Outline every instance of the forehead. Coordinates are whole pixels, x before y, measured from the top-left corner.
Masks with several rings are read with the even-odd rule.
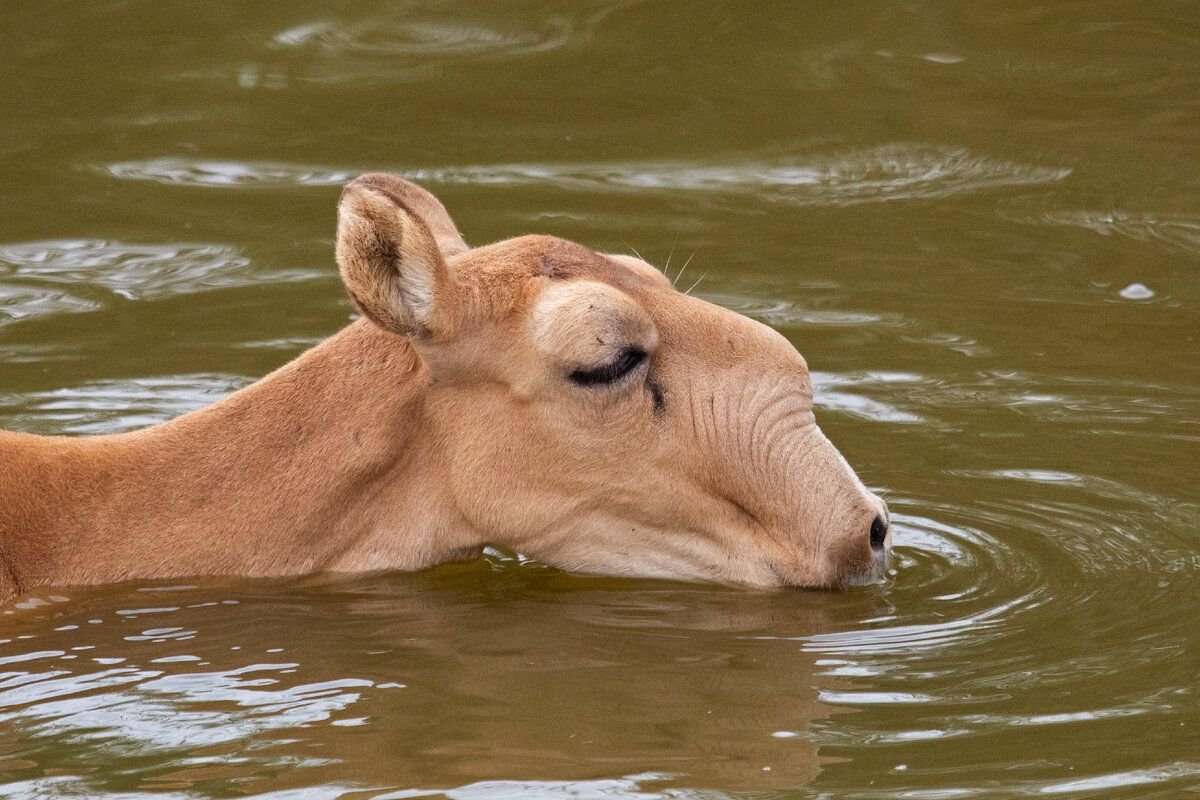
[[[656,269],[643,261],[627,256],[602,254],[572,241],[551,236],[529,235],[503,241],[471,250],[454,259],[454,266],[481,275],[507,281],[521,281],[531,278],[544,278],[554,281],[583,279],[606,283],[623,290],[635,292],[656,288],[672,289],[670,282]]]

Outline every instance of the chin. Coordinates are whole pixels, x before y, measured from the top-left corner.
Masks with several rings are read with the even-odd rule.
[[[847,587],[877,584],[885,582],[887,577],[887,567],[890,550],[883,550],[876,553],[870,564],[864,568],[860,568],[842,573],[836,581],[836,585]]]

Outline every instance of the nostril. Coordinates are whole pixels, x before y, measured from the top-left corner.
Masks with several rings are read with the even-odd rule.
[[[872,548],[876,550],[882,550],[885,543],[888,527],[882,516],[876,515],[872,523],[870,530],[870,543]]]

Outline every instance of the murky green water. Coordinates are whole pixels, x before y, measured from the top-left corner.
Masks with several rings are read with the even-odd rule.
[[[709,587],[578,578],[497,553],[477,564],[357,580],[128,586],[38,593],[0,615],[0,793],[3,797],[570,798],[1188,797],[1200,787],[1200,503],[1200,4],[1092,3],[365,3],[10,2],[0,9],[0,426],[42,433],[125,431],[204,404],[258,377],[340,327],[350,314],[332,266],[333,210],[340,182],[366,168],[403,171],[439,193],[473,243],[539,230],[665,262],[701,295],[774,325],[796,343],[816,370],[820,423],[896,514],[897,571],[890,585],[843,593],[756,593]]]

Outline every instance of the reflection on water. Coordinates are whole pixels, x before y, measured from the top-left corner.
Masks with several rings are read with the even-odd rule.
[[[696,587],[569,578],[546,568],[493,554],[489,562],[373,581],[268,585],[255,594],[242,587],[173,586],[99,590],[66,598],[34,598],[6,611],[5,631],[32,630],[0,644],[0,719],[15,735],[4,743],[16,773],[44,774],[59,765],[75,771],[97,762],[145,787],[170,781],[219,787],[236,774],[240,785],[262,791],[333,781],[379,792],[403,773],[411,785],[464,786],[453,796],[489,796],[527,783],[473,783],[480,774],[513,781],[540,773],[561,782],[528,784],[541,797],[576,796],[566,787],[632,792],[644,781],[674,785],[799,785],[810,778],[817,764],[809,742],[772,734],[800,728],[824,713],[808,683],[812,660],[788,640],[768,641],[757,633],[769,628],[800,636],[862,613],[872,599],[850,595],[831,605],[820,595],[742,592]],[[612,763],[634,766],[644,775],[608,782]],[[116,789],[102,777],[89,791]],[[662,796],[691,796],[673,789]]]

